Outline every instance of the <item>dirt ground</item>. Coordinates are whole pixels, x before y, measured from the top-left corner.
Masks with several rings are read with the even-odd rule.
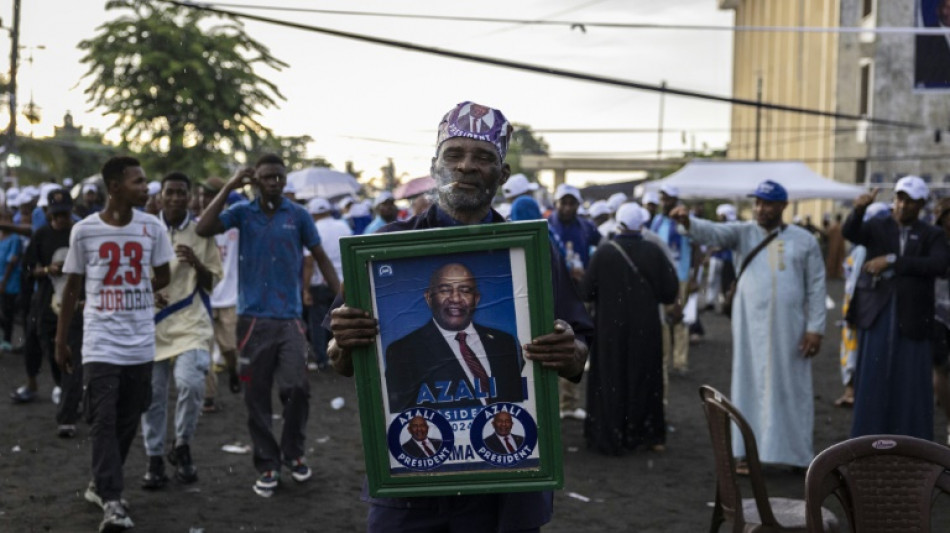
[[[274,497],[265,501],[250,490],[255,476],[250,456],[222,452],[222,445],[248,442],[243,402],[225,390],[218,395],[223,411],[202,417],[191,450],[201,479],[193,485],[170,484],[159,492],[147,492],[138,487],[146,462],[140,437],[134,443],[125,470],[130,513],[140,532],[329,531],[365,531],[366,508],[358,499],[364,470],[353,382],[329,372],[311,373],[312,401],[308,431],[308,454],[315,476],[305,485],[286,478]],[[676,429],[668,436],[667,452],[634,454],[618,458],[599,456],[584,449],[581,422],[564,421],[563,429],[565,488],[555,495],[555,518],[544,530],[550,532],[608,531],[679,532],[708,531],[714,487],[712,454],[697,391],[700,384],[708,383],[728,394],[731,362],[728,320],[705,312],[706,339],[690,348],[690,374],[670,378],[668,421]],[[57,439],[53,405],[49,398],[51,380],[45,364],[40,377],[41,399],[31,404],[14,406],[4,397],[0,402],[0,532],[95,531],[102,511],[82,499],[82,491],[90,478],[88,426],[80,426],[76,439]],[[841,390],[837,358],[839,311],[829,312],[827,336],[814,366],[816,452],[847,437],[851,412],[831,405]],[[767,473],[770,495],[803,498],[804,475],[776,471]],[[0,391],[5,395],[23,382],[21,355],[1,354],[0,359]],[[946,430],[942,415],[935,417],[936,439],[946,443]],[[831,282],[828,293],[840,303],[841,283]],[[335,411],[330,404],[334,397],[344,397],[346,406]],[[936,530],[950,530],[945,524]]]

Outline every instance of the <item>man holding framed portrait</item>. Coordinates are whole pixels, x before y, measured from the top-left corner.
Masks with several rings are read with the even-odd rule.
[[[437,202],[423,214],[384,226],[380,232],[429,229],[505,222],[504,218],[491,209],[491,203],[498,189],[510,176],[510,168],[504,161],[512,128],[500,110],[464,101],[448,112],[439,125],[436,154],[432,161],[431,173],[437,182]],[[484,531],[536,531],[551,519],[554,495],[550,492],[502,492],[469,495],[401,498],[372,498],[364,487],[363,499],[371,504],[367,528],[374,532],[413,529]],[[570,277],[556,252],[551,254],[550,268],[555,320],[552,333],[538,336],[520,347],[523,357],[574,381],[581,380],[593,325],[571,283]],[[334,368],[343,375],[353,375],[352,350],[377,344],[381,324],[366,311],[344,305],[332,310],[328,324],[335,335],[327,350]],[[491,412],[497,418],[502,411],[518,419],[524,413],[514,403],[487,404],[482,412]],[[459,357],[448,360],[462,369],[468,384],[480,393],[478,370],[465,372],[463,348],[459,348]],[[447,306],[448,325],[474,322],[458,303]],[[484,356],[497,382],[501,375],[486,350]],[[460,279],[470,277],[455,266],[453,257],[447,264]],[[440,314],[439,305],[429,305],[431,314]],[[420,415],[426,417],[435,410],[419,409]],[[442,336],[439,343],[459,342]],[[466,296],[476,308],[474,294]],[[461,285],[454,285],[451,292],[458,293]],[[386,370],[398,363],[395,358]],[[450,447],[443,440],[442,449]],[[514,359],[520,365],[521,357]],[[443,439],[446,435],[439,427]]]

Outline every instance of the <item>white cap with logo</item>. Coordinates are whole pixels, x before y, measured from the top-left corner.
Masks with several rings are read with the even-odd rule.
[[[329,201],[323,198],[319,197],[315,197],[307,203],[307,208],[308,212],[312,215],[321,214],[327,213],[331,211],[331,207]]]
[[[929,195],[929,190],[923,179],[917,176],[909,175],[899,179],[895,187],[895,194],[899,192],[904,192],[913,200],[919,200],[926,199]]]
[[[530,182],[525,175],[519,173],[509,178],[502,187],[503,195],[507,200],[525,193],[536,191],[539,187],[538,183]]]
[[[568,195],[572,196],[576,198],[578,202],[582,202],[583,200],[579,189],[571,185],[566,184],[562,184],[557,187],[555,194],[555,200],[557,201]]]

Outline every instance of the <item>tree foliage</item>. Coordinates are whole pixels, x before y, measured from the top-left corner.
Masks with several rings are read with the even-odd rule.
[[[513,130],[506,159],[512,170],[512,175],[522,173],[531,181],[537,181],[537,170],[524,170],[521,166],[521,156],[524,154],[547,154],[549,149],[548,143],[540,136],[536,136],[529,126],[518,124],[513,124]]]
[[[245,152],[271,132],[258,121],[260,110],[277,105],[276,101],[283,98],[275,84],[256,73],[255,69],[263,66],[278,70],[287,65],[271,55],[267,47],[251,38],[238,20],[210,14],[204,11],[144,0],[109,0],[105,8],[123,12],[117,18],[100,26],[93,38],[79,42],[90,83],[86,91],[90,104],[116,117],[112,127],[120,132],[124,147],[143,152],[143,159],[151,159],[158,170],[176,169],[194,173],[205,173],[229,159],[221,155]]]

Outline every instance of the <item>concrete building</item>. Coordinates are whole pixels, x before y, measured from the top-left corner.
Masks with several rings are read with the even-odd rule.
[[[908,33],[767,32],[737,31],[734,38],[733,97],[766,102],[918,124],[920,128],[910,129],[836,118],[815,116],[744,106],[733,106],[729,158],[773,160],[792,159],[805,161],[813,170],[836,181],[890,187],[902,175],[918,174],[950,195],[950,97],[950,90],[926,90],[914,88],[915,35]],[[918,20],[914,13],[919,2],[933,3],[937,0],[717,0],[720,8],[735,11],[735,26],[761,26],[845,28],[911,27]],[[799,213],[819,216],[833,207],[830,202],[805,202],[799,207]]]

